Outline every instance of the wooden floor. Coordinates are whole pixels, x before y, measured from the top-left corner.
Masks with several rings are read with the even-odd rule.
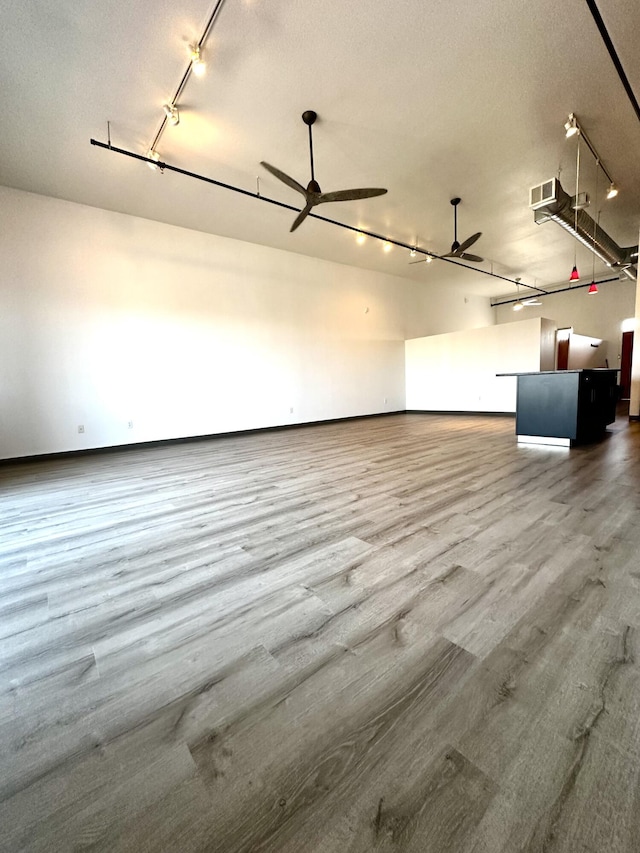
[[[0,468],[0,851],[27,851],[350,853],[410,851],[414,853],[638,853],[640,845],[640,426],[619,420],[601,444],[569,450],[516,446],[512,419],[402,415]]]

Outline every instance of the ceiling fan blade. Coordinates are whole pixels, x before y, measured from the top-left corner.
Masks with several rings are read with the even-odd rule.
[[[469,248],[482,236],[482,232],[477,232],[470,237],[461,244],[459,246],[456,250],[458,254],[465,252]]]
[[[306,196],[306,190],[296,181],[285,173],[273,166],[261,160],[261,165],[274,176],[291,188]]]
[[[483,262],[484,258],[476,255],[462,252],[463,253],[457,253],[456,256],[464,260],[474,262]]]
[[[314,204],[308,203],[299,214],[294,221],[290,229],[290,233],[291,232],[295,231],[301,224],[307,216],[311,210]]]
[[[354,189],[322,193],[317,203],[344,201],[370,198],[387,193],[387,189],[379,188],[362,188],[360,189]]]

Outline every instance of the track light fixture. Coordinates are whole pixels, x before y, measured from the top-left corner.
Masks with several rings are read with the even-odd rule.
[[[596,161],[596,166],[601,168],[610,184],[609,189],[606,195],[606,199],[613,199],[618,193],[618,189],[604,164],[589,138],[580,124],[575,114],[571,113],[564,125],[565,133],[567,138],[577,135],[582,138]]]
[[[575,115],[571,113],[568,118],[567,122],[565,122],[564,127],[567,139],[568,138],[581,132]]]
[[[159,160],[159,154],[152,148],[146,152],[146,157],[150,160],[154,161],[154,163],[149,162],[148,164],[149,168],[155,171],[158,168],[156,164]]]
[[[199,77],[203,76],[206,70],[206,64],[201,55],[200,47],[197,43],[190,46],[191,68],[194,74]]]
[[[174,126],[178,125],[180,120],[178,108],[174,104],[166,103],[162,106],[168,121]]]
[[[160,142],[167,124],[177,125],[179,121],[178,102],[191,75],[201,76],[205,73],[206,65],[201,55],[202,47],[206,44],[218,15],[224,4],[224,0],[216,0],[214,7],[198,39],[188,46],[188,64],[173,95],[163,107],[165,116],[161,122],[157,131],[150,144],[149,149],[153,151]]]

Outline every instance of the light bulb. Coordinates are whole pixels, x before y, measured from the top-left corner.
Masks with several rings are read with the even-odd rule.
[[[201,57],[199,45],[191,45],[191,65],[193,73],[198,77],[203,76],[206,70],[206,64]]]
[[[410,256],[411,258],[415,258],[416,256],[416,249],[414,248],[412,248],[410,252]]]
[[[578,133],[579,129],[576,117],[572,112],[568,117],[568,121],[564,125],[567,139],[568,138]]]
[[[178,125],[180,120],[179,113],[177,107],[172,104],[166,103],[162,106],[168,121],[174,126]]]
[[[365,234],[359,233],[356,237],[356,241],[358,245],[363,245],[366,241],[366,236]]]
[[[618,189],[614,183],[612,182],[607,192],[606,198],[611,199],[617,196],[618,192]]]
[[[385,242],[383,246],[383,250],[388,253],[389,252],[390,252],[392,248],[392,244],[388,242]]]
[[[429,254],[426,258],[426,263],[432,263],[433,259],[434,258],[430,255]]]
[[[159,160],[159,154],[153,149],[149,149],[146,153],[146,157],[150,160],[156,161],[153,163],[147,163],[150,169],[154,170],[154,172],[158,168],[156,164]]]
[[[514,304],[513,309],[515,311],[520,311],[524,308],[523,304],[519,301]]]

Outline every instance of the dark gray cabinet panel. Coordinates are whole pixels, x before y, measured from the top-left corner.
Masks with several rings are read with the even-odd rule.
[[[516,433],[520,435],[566,438],[578,442],[594,440],[603,434],[608,424],[614,422],[617,397],[617,370],[584,369],[573,371],[554,371],[535,373],[517,374]]]

